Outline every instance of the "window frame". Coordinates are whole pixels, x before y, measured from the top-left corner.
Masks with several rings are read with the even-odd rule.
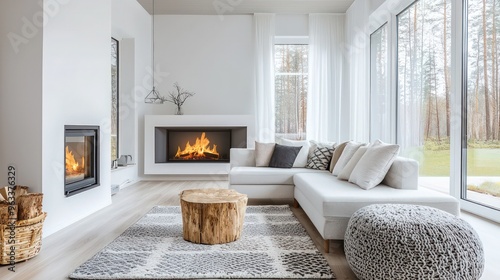
[[[116,44],[116,96],[116,109],[117,107],[116,114],[116,155],[117,159],[120,155],[119,150],[120,139],[119,141],[120,129],[120,95],[120,49],[120,44],[119,40],[111,36],[111,40]],[[113,135],[111,132],[111,127],[110,130],[110,140]],[[112,161],[116,159],[111,158]],[[113,102],[112,98],[110,102]],[[111,95],[113,94],[111,91]]]

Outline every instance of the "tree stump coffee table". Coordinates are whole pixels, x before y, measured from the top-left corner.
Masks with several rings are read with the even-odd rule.
[[[181,192],[180,197],[183,225],[183,238],[188,241],[195,243],[210,244],[221,244],[236,241],[240,237],[243,225],[247,202],[247,195],[238,193],[234,190],[226,189],[194,189]]]

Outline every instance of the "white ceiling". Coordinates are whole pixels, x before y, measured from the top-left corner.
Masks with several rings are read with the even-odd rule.
[[[354,0],[136,0],[151,14],[154,1],[154,14],[175,14],[198,15],[216,15],[220,14],[229,15],[241,15],[257,13],[299,14],[316,13],[344,13],[350,6]]]

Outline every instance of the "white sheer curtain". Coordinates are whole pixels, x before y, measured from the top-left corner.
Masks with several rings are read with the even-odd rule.
[[[307,138],[319,141],[340,141],[341,137],[341,105],[344,86],[344,70],[345,66],[343,53],[344,41],[344,21],[345,17],[342,15],[328,14],[309,14],[309,83],[307,105]]]
[[[275,25],[275,14],[254,14],[255,44],[255,68],[256,94],[255,98],[256,102],[255,107],[256,140],[262,142],[275,142],[275,96],[274,92],[275,88],[274,81],[274,47]]]
[[[369,80],[369,44],[368,25],[366,19],[369,18],[369,11],[370,1],[355,1],[346,12],[346,40],[348,49],[349,75],[349,101],[346,107],[349,111],[349,120],[348,137],[357,141],[368,142],[370,129],[369,124],[370,101]]]

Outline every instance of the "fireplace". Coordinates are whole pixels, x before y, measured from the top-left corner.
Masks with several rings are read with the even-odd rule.
[[[191,129],[182,129],[180,130],[167,130],[167,162],[229,162],[229,153],[231,146],[231,129],[221,130]]]
[[[70,196],[92,188],[99,186],[99,126],[65,126],[64,153],[65,171],[64,184],[64,195]]]
[[[194,126],[180,126],[176,127],[155,127],[154,140],[154,162],[157,164],[167,164],[171,168],[179,168],[184,172],[189,169],[187,163],[203,163],[204,166],[210,166],[210,163],[219,164],[217,163],[226,164],[230,162],[230,148],[238,148],[247,147],[247,127],[233,126],[208,126],[204,127]],[[197,172],[203,168],[202,165],[196,165]]]

